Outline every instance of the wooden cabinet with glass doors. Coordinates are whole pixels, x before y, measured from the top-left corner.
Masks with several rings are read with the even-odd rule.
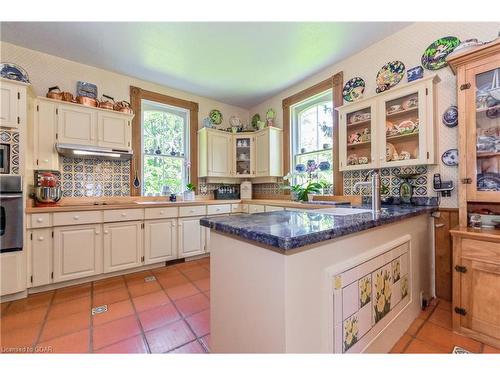
[[[498,210],[500,201],[500,39],[472,50],[456,55],[449,59],[449,64],[457,76],[457,89],[459,116],[459,171],[460,177],[459,192],[460,226],[467,226],[467,218],[468,204],[479,202],[496,204]]]
[[[439,78],[435,75],[420,80],[399,86],[381,94],[339,107],[340,123],[339,131],[340,171],[388,167],[394,167],[435,164],[436,160],[435,155],[436,144],[435,139],[435,91]]]

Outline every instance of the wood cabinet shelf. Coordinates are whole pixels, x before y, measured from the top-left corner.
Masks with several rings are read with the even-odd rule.
[[[411,112],[419,111],[418,110],[418,106],[417,106],[406,109],[405,109],[398,111],[385,113],[387,118],[391,117],[395,117],[399,115],[405,115]]]
[[[477,153],[477,158],[485,158],[496,157],[500,157],[500,152],[486,152],[484,153]]]
[[[418,130],[417,132],[415,132],[407,134],[403,134],[391,136],[386,138],[388,140],[394,141],[405,140],[408,138],[418,136],[419,134]]]

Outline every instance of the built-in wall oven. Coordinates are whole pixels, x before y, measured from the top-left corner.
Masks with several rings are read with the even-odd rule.
[[[0,253],[18,251],[23,250],[23,204],[22,181],[21,176],[8,175],[0,176]]]

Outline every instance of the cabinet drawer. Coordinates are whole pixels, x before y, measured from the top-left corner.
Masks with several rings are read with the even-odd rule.
[[[70,225],[99,223],[102,222],[102,211],[76,211],[72,212],[54,213],[53,216],[53,225],[56,226]]]
[[[282,211],[286,209],[284,207],[274,206],[265,206],[265,212]]]
[[[265,210],[265,206],[263,205],[251,205],[253,204],[249,205],[249,212],[250,214],[264,212]]]
[[[248,213],[248,204],[232,204],[231,207],[231,212],[234,213]]]
[[[189,206],[187,207],[180,207],[179,212],[179,216],[183,217],[192,216],[202,216],[206,215],[206,206]]]
[[[462,258],[474,259],[490,263],[500,264],[500,243],[496,242],[481,241],[473,239],[463,238],[461,242],[462,252]]]
[[[213,215],[230,213],[231,211],[231,205],[229,204],[223,204],[219,205],[211,205],[207,206],[207,214],[209,215]]]
[[[50,225],[50,214],[48,213],[42,213],[40,214],[33,214],[32,213],[30,222],[31,224],[31,228],[36,228],[49,227]]]
[[[108,210],[104,211],[104,222],[116,222],[123,221],[140,220],[144,219],[144,213],[143,209],[125,209],[121,210]]]
[[[149,208],[145,209],[145,219],[153,219],[170,218],[177,217],[178,215],[178,208],[176,207],[161,207],[157,208]]]

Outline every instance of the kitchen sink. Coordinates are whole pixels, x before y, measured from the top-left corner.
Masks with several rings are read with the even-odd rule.
[[[371,213],[372,211],[368,209],[350,208],[335,207],[332,207],[328,208],[311,210],[311,212],[329,214],[342,216],[349,215],[367,213]]]
[[[162,201],[136,201],[133,203],[137,204],[148,205],[161,204],[176,203],[178,202]]]

